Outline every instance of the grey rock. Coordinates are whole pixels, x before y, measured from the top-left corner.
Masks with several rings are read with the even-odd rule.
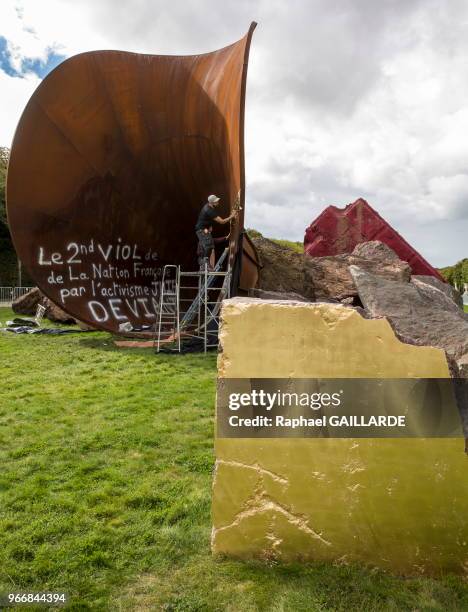
[[[351,306],[360,316],[366,319],[370,319],[372,318],[367,312],[365,309],[359,306]]]
[[[358,293],[349,269],[349,265],[356,265],[365,270],[386,278],[403,282],[409,282],[411,275],[411,269],[408,263],[400,260],[396,254],[386,245],[378,241],[371,241],[357,245],[351,254],[344,254],[333,256],[316,257],[304,256],[304,295],[309,296],[308,288],[312,286],[316,299],[327,297],[342,300],[355,297]]]
[[[383,265],[387,265],[392,262],[399,263],[401,261],[397,254],[387,245],[379,241],[375,240],[376,241],[369,241],[357,244],[352,253],[352,255],[366,259],[369,259],[375,262],[379,262]],[[405,267],[410,268],[409,263]],[[406,261],[401,263],[407,263]]]
[[[457,360],[458,371],[458,375],[463,378],[467,378],[468,380],[468,354],[467,354]]]
[[[463,314],[452,306],[447,307],[448,299],[441,300],[439,293],[434,300],[434,291],[429,291],[425,282],[409,283],[389,280],[365,271],[353,265],[350,269],[361,300],[367,312],[374,318],[387,318],[398,337],[405,343],[422,346],[431,346],[443,349],[446,353],[452,373],[456,375],[461,365],[466,362],[468,351],[468,323]]]
[[[419,291],[421,293],[425,295],[435,303],[439,307],[443,309],[449,310],[457,314],[460,318],[464,318],[464,312],[457,304],[448,293],[444,292],[436,286],[425,281],[420,280],[421,276],[413,276],[410,281]]]
[[[330,298],[341,300],[356,294],[356,290],[348,269],[348,255],[344,255],[317,257],[312,257],[308,255],[304,255],[303,273],[304,283],[303,294],[309,298],[313,296],[317,299]]]
[[[463,310],[463,301],[461,293],[449,284],[442,281],[435,277],[427,275],[413,275],[412,279],[418,280],[430,285],[440,290],[452,300],[459,308]]]

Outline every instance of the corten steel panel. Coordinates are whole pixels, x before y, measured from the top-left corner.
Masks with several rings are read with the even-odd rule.
[[[244,110],[248,55],[254,22],[245,36],[239,41],[216,52],[192,56],[161,56],[112,51],[86,52],[64,61],[44,79],[29,101],[18,125],[12,147],[7,184],[8,216],[16,252],[41,290],[71,315],[94,326],[113,331],[126,319],[135,324],[152,323],[163,264],[179,264],[185,269],[196,269],[196,237],[193,229],[199,210],[211,192],[221,196],[220,216],[227,216],[237,200],[244,210]],[[238,264],[241,248],[239,236],[243,226],[243,209],[231,230],[231,264]]]
[[[304,246],[305,253],[314,256],[334,255],[352,251],[357,244],[368,241],[375,240],[381,241],[393,249],[400,258],[410,264],[413,274],[424,275],[431,275],[444,281],[443,277],[395,230],[363,199],[358,200],[342,209],[331,206],[327,207],[311,224],[305,231]]]
[[[247,291],[252,288],[256,287],[258,280],[260,265],[257,251],[254,245],[246,232],[245,234],[244,232],[242,242],[243,255],[242,260],[242,267],[239,285],[239,289]]]

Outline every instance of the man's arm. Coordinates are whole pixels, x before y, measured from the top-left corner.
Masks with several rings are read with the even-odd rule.
[[[232,213],[229,217],[225,218],[224,219],[218,216],[214,218],[214,221],[219,224],[225,224],[229,222],[235,217],[236,213]]]
[[[239,210],[243,210],[240,208],[237,210],[236,210],[230,214],[227,218],[224,218],[224,219],[218,216],[214,218],[214,221],[218,223],[219,224],[225,224],[229,222],[234,218],[236,217],[239,211]]]

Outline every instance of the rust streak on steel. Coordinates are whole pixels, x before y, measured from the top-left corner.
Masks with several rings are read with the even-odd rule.
[[[241,40],[218,51],[194,56],[147,55],[115,51],[88,52],[71,57],[52,71],[41,83],[29,101],[17,127],[11,153],[7,185],[7,211],[16,252],[41,290],[54,302],[77,319],[109,331],[118,331],[119,324],[127,320],[134,324],[153,324],[162,265],[169,263],[196,269],[196,241],[194,225],[201,206],[212,192],[221,197],[220,216],[227,216],[234,205],[245,204],[244,149],[244,115],[248,54],[255,22]],[[239,268],[242,257],[243,209],[232,229],[230,259],[236,273],[234,286],[255,284],[255,270],[245,270],[240,281]]]

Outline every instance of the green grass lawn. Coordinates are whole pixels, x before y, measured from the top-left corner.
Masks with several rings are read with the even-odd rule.
[[[210,552],[210,511],[213,452],[213,424],[216,366],[216,355],[155,355],[150,349],[116,350],[108,333],[95,333],[59,337],[0,335],[0,543],[0,590],[67,590],[71,599],[70,610],[290,611],[331,610],[468,610],[468,585],[461,577],[403,579],[370,569],[341,565],[287,565],[213,559]],[[11,311],[0,309],[0,322],[11,316]]]

